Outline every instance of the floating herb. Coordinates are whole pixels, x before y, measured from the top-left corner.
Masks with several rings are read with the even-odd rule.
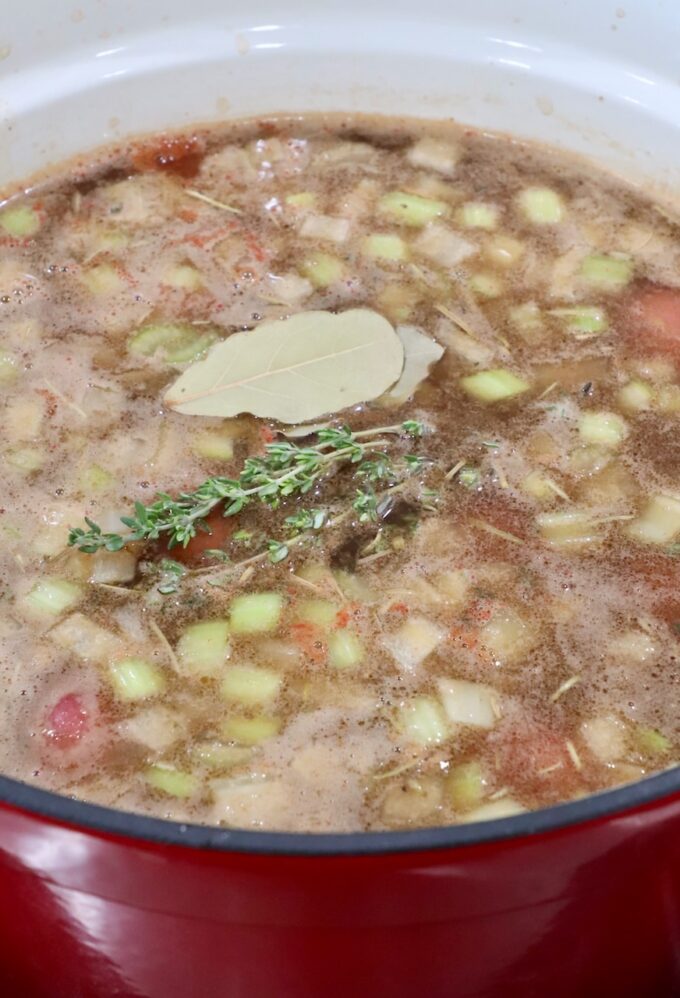
[[[226,417],[246,412],[287,423],[301,423],[380,396],[400,377],[404,364],[404,351],[401,340],[387,320],[376,312],[366,309],[353,309],[339,314],[317,311],[301,312],[286,319],[262,322],[252,330],[233,334],[213,347],[205,358],[192,364],[166,393],[165,403],[183,414]]]
[[[273,510],[277,508],[283,498],[307,493],[330,467],[341,464],[360,464],[369,453],[383,453],[383,448],[390,444],[389,435],[400,434],[415,437],[423,434],[422,424],[411,420],[404,423],[353,433],[348,427],[323,429],[318,432],[316,446],[301,447],[287,442],[278,442],[267,445],[265,456],[247,458],[239,479],[216,477],[208,479],[194,492],[182,493],[176,498],[160,492],[155,502],[146,507],[138,501],[134,508],[134,516],[121,516],[121,522],[129,529],[127,534],[103,533],[100,526],[87,517],[86,522],[89,529],[73,528],[69,535],[69,544],[88,554],[101,550],[118,551],[127,543],[166,537],[170,548],[178,544],[186,547],[199,530],[206,530],[205,517],[218,505],[223,504],[225,516],[236,515],[255,499]]]

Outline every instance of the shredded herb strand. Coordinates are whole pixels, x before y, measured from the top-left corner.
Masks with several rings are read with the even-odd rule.
[[[238,478],[210,477],[196,491],[180,493],[176,498],[160,492],[153,503],[146,506],[139,502],[134,504],[134,515],[120,517],[121,521],[128,529],[127,533],[104,532],[97,523],[86,517],[87,530],[78,526],[70,531],[68,544],[87,554],[93,554],[100,550],[119,551],[127,544],[167,537],[168,549],[178,545],[186,547],[199,530],[210,532],[205,519],[216,506],[223,504],[224,517],[238,515],[251,501],[258,501],[272,509],[278,508],[282,499],[295,495],[305,495],[331,466],[342,464],[356,465],[358,475],[370,482],[394,480],[394,471],[383,449],[390,444],[389,435],[399,434],[414,438],[420,437],[424,431],[422,424],[411,419],[401,424],[353,433],[349,427],[319,429],[315,446],[300,447],[290,442],[275,442],[267,445],[264,457],[248,457]],[[326,516],[321,510],[302,510],[286,519],[286,525],[296,533],[322,527]],[[284,559],[288,552],[285,542],[269,541],[269,560],[276,562]],[[370,503],[357,507],[361,519],[375,518]]]

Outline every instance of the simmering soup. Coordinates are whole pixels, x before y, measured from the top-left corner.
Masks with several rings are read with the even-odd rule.
[[[0,209],[0,384],[3,424],[0,771],[88,801],[183,821],[298,831],[386,829],[490,819],[581,797],[668,767],[678,761],[678,662],[680,639],[680,224],[642,193],[561,154],[456,127],[393,120],[310,117],[252,122],[116,147],[11,198]]]

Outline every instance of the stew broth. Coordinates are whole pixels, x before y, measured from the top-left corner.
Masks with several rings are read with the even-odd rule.
[[[0,769],[7,775],[89,801],[184,821],[300,831],[346,831],[444,824],[515,814],[636,780],[677,763],[680,626],[680,228],[643,193],[563,154],[467,129],[394,120],[313,116],[244,123],[112,149],[11,199],[0,210],[0,371],[3,423]],[[183,414],[163,401],[178,376],[229,336],[311,310],[339,313],[367,309],[443,348],[405,399],[391,393],[321,417],[308,431],[246,414],[229,419]],[[192,521],[195,538],[169,546],[180,495],[192,497],[204,482],[237,481],[252,458],[262,458],[250,503],[238,512],[217,501]],[[312,451],[308,485],[264,502],[264,485],[300,459],[298,448]],[[155,502],[160,530],[134,540],[132,532]]]

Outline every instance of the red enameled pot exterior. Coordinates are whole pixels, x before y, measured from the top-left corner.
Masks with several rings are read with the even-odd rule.
[[[676,793],[619,813],[505,839],[423,850],[382,851],[374,854],[288,855],[186,847],[75,826],[8,805],[0,806],[0,972],[4,995],[44,998],[224,996],[228,998],[322,998],[427,996],[431,998],[590,998],[667,998],[680,992],[680,794]]]

